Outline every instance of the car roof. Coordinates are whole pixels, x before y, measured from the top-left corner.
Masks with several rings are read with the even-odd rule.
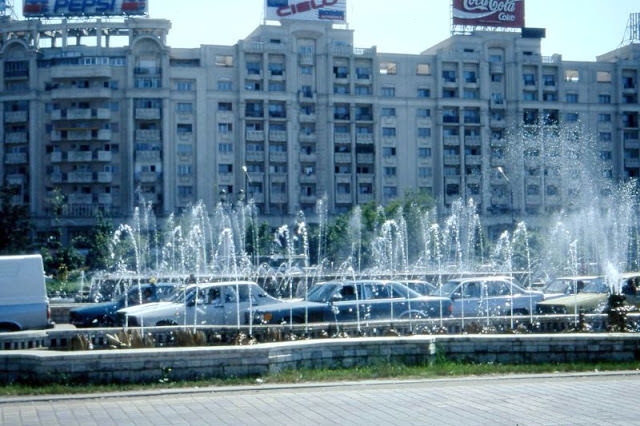
[[[250,281],[242,281],[238,280],[240,281],[231,281],[217,282],[201,283],[197,283],[196,286],[200,288],[205,288],[222,286],[235,285],[258,285],[254,282]]]
[[[578,275],[576,276],[562,276],[553,278],[548,281],[561,280],[590,280],[600,278],[603,276],[595,275]]]
[[[481,276],[467,277],[453,278],[446,281],[450,282],[453,281],[457,282],[476,281],[486,281],[499,279],[508,281],[513,280],[513,278],[508,276],[500,275],[493,275],[489,276]]]

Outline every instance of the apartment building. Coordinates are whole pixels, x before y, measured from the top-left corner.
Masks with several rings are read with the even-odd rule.
[[[204,45],[190,49],[173,49],[165,42],[171,26],[169,20],[141,18],[113,19],[12,20],[5,16],[0,29],[0,121],[0,171],[3,185],[14,188],[13,203],[27,205],[35,223],[44,236],[57,219],[71,238],[93,224],[98,209],[118,223],[127,221],[141,202],[149,203],[160,220],[201,200],[210,206],[247,197],[253,199],[261,217],[276,226],[301,210],[313,221],[316,203],[326,197],[329,214],[345,213],[358,204],[373,202],[383,204],[414,190],[432,194],[443,214],[455,200],[473,198],[488,224],[510,223],[515,215],[532,219],[565,206],[576,183],[548,165],[543,148],[518,142],[513,129],[540,131],[540,124],[562,128],[580,123],[596,138],[596,149],[602,161],[602,174],[618,180],[638,177],[640,168],[638,81],[640,70],[640,44],[628,44],[588,62],[563,61],[561,55],[541,56],[539,33],[525,34],[518,31],[480,31],[454,36],[416,55],[377,52],[376,47],[354,47],[352,30],[319,21],[289,21],[261,26],[233,46]],[[509,154],[520,150],[523,163],[513,163]]]

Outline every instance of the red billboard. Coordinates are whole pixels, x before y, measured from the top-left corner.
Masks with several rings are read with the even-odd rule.
[[[453,25],[459,25],[501,27],[506,27],[521,28],[525,26],[524,11],[524,0],[453,0]]]

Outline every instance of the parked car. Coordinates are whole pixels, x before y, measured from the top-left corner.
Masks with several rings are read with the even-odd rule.
[[[181,286],[174,283],[146,283],[139,285],[134,285],[130,287],[126,294],[123,294],[110,301],[91,304],[71,309],[69,313],[71,323],[77,327],[110,327],[116,325],[116,314],[118,310],[130,306],[168,300]]]
[[[537,312],[541,314],[563,314],[586,313],[602,312],[606,306],[607,300],[610,293],[609,288],[603,277],[593,280],[586,284],[579,292],[542,301],[537,304]]]
[[[126,308],[118,311],[117,316],[119,325],[139,326],[182,325],[224,325],[247,324],[249,316],[248,311],[251,307],[267,304],[277,303],[281,301],[271,296],[255,283],[246,281],[231,281],[230,282],[204,283],[192,285],[183,291],[177,292],[171,300],[166,302],[160,302]]]
[[[581,292],[586,284],[590,283],[595,280],[602,280],[602,276],[589,275],[587,276],[570,276],[556,277],[545,284],[541,291],[545,294],[545,300]]]
[[[503,276],[483,276],[481,277],[468,277],[449,280],[440,287],[435,288],[430,294],[436,296],[446,296],[452,300],[452,315],[458,317],[468,317],[492,315],[508,315],[512,313],[522,315],[532,313],[538,302],[544,299],[543,292],[523,289],[509,277]]]
[[[311,322],[360,321],[383,319],[401,319],[435,317],[441,314],[448,316],[450,312],[451,301],[444,297],[423,296],[399,282],[384,280],[363,280],[361,281],[332,281],[316,284],[309,291],[305,300],[290,302],[285,302],[257,307],[254,311],[254,322],[261,324],[300,323]]]
[[[23,255],[21,256],[0,256],[0,332],[50,328],[54,325],[51,320],[49,301],[46,290],[45,277],[42,257],[38,255]]]

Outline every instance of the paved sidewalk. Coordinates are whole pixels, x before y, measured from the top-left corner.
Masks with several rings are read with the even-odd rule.
[[[640,412],[637,407],[637,397],[640,393],[640,374],[636,372],[616,372],[612,373],[528,375],[404,381],[380,381],[326,384],[228,387],[70,396],[0,398],[0,425],[193,425],[197,424],[248,425],[270,424],[277,425],[314,425],[319,424],[362,425],[453,425],[640,425]]]

